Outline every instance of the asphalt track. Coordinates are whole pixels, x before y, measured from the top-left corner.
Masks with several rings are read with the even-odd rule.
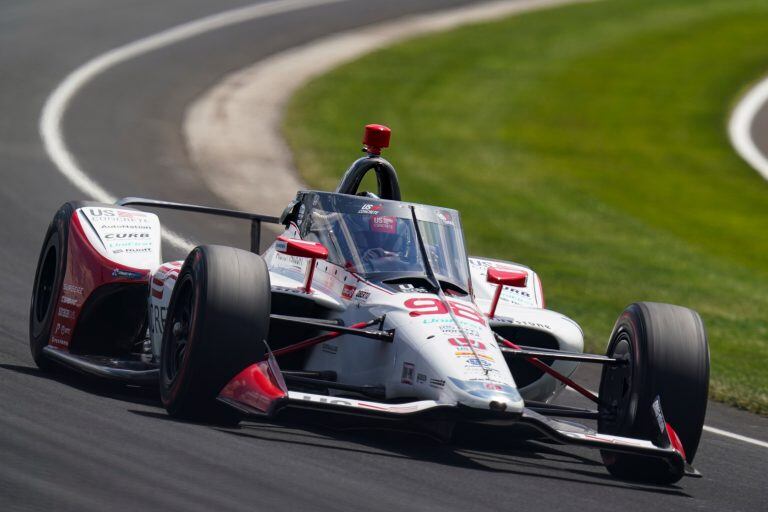
[[[705,432],[696,463],[704,479],[685,479],[677,486],[661,487],[623,483],[607,475],[596,452],[513,440],[497,445],[478,439],[447,447],[419,437],[381,432],[339,432],[298,422],[267,423],[247,422],[235,430],[173,421],[164,414],[153,391],[110,386],[64,372],[44,376],[34,366],[28,353],[27,314],[34,268],[43,233],[54,211],[63,201],[81,196],[53,167],[42,147],[36,124],[46,97],[68,72],[98,54],[169,27],[248,2],[187,0],[106,2],[93,0],[0,0],[0,212],[2,216],[0,328],[0,510],[319,510],[721,510],[765,510],[768,449]],[[62,125],[66,139],[83,168],[103,186],[117,195],[141,195],[209,204],[226,204],[206,190],[187,162],[179,132],[185,105],[227,73],[269,54],[339,30],[459,2],[431,0],[392,0],[385,2],[352,1],[292,12],[236,25],[171,46],[112,68],[77,94]],[[219,222],[200,217],[163,215],[169,227],[200,240],[246,246],[247,226],[234,222]],[[711,403],[707,421],[710,426],[768,441],[768,420]],[[586,374],[593,387],[595,374]]]

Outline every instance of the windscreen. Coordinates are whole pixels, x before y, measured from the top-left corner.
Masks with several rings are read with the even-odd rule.
[[[457,211],[391,201],[337,194],[313,193],[310,199],[309,214],[303,231],[305,239],[319,241],[329,250],[329,261],[353,272],[372,278],[382,275],[427,275],[413,220],[412,207],[415,209],[430,266],[438,278],[452,283],[468,290],[468,275],[467,260]]]

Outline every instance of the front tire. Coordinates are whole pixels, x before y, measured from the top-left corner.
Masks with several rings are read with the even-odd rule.
[[[599,393],[602,405],[598,422],[598,432],[655,441],[659,435],[657,420],[652,411],[652,402],[658,395],[667,422],[674,428],[682,443],[688,464],[693,461],[700,440],[707,405],[709,378],[709,354],[706,333],[700,316],[694,310],[667,304],[643,302],[630,305],[617,320],[610,339],[607,352],[608,356],[628,359],[629,363],[622,366],[604,366]],[[611,474],[624,479],[669,484],[678,481],[683,475],[682,468],[673,468],[663,460],[602,450],[603,461]]]
[[[160,368],[160,387],[162,403],[171,416],[190,420],[223,423],[236,423],[240,418],[233,410],[215,400],[221,389],[235,376],[249,365],[262,359],[265,353],[264,341],[268,333],[271,305],[269,274],[264,260],[256,254],[233,248],[221,246],[201,246],[195,248],[186,259],[181,270],[170,301],[162,341]]]
[[[33,286],[29,318],[29,333],[30,351],[37,366],[42,370],[49,370],[53,363],[44,356],[43,349],[49,342],[51,338],[56,307],[60,296],[66,272],[70,223],[75,211],[79,208],[86,206],[101,206],[112,208],[115,206],[90,202],[67,202],[60,207],[51,222],[47,230],[38,260]]]

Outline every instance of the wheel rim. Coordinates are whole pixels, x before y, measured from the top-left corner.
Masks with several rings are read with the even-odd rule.
[[[623,425],[630,424],[637,406],[636,399],[632,392],[633,364],[634,364],[630,335],[625,331],[621,331],[618,335],[612,349],[608,355],[615,358],[626,360],[626,364],[606,366],[600,387],[601,411],[601,431],[608,433],[621,433]]]
[[[51,246],[48,250],[42,265],[35,293],[35,317],[38,323],[43,322],[47,315],[50,308],[53,297],[53,289],[55,284],[56,274],[57,252],[55,246]]]
[[[183,367],[188,351],[190,329],[194,304],[194,289],[191,275],[185,274],[177,285],[179,288],[174,308],[166,323],[167,335],[167,339],[162,356],[162,362],[166,379],[172,383],[176,378]]]

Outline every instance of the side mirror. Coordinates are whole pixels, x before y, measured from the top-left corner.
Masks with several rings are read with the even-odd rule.
[[[503,286],[522,287],[526,287],[527,283],[528,273],[521,271],[508,271],[492,267],[487,269],[487,280],[489,283],[498,284]]]
[[[498,268],[490,267],[487,271],[487,282],[498,285],[492,302],[489,314],[489,318],[493,318],[498,304],[503,286],[510,286],[520,288],[526,287],[528,275],[525,271],[517,271],[503,270]]]
[[[318,242],[307,241],[299,239],[295,239],[279,236],[275,244],[275,249],[280,253],[290,256],[308,258],[311,260],[305,281],[305,289],[306,293],[311,293],[311,285],[314,273],[315,265],[317,259],[326,260],[329,254],[327,248]]]

